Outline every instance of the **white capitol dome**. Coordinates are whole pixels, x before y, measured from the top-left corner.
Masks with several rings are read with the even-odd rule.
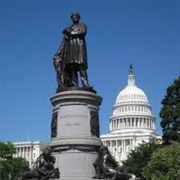
[[[139,88],[135,85],[135,81],[134,83],[130,82],[128,82],[128,85],[121,91],[120,92],[117,97],[116,100],[116,104],[122,103],[124,102],[128,102],[135,101],[141,103],[148,103],[148,99],[145,93]]]
[[[135,78],[131,65],[130,70],[127,79],[127,84],[125,88],[118,93],[115,103],[113,107],[112,114],[109,121],[110,121],[109,126],[110,133],[101,135],[101,139],[104,145],[108,147],[108,148],[112,154],[121,165],[122,160],[126,160],[128,153],[137,146],[144,141],[148,142],[152,138],[156,138],[157,136],[155,129],[155,118],[152,113],[152,109],[147,97],[143,90],[138,87],[135,82]]]
[[[136,86],[135,82],[135,78],[132,70],[132,66],[130,66],[130,71],[128,77],[128,82],[126,87],[121,91],[119,93],[116,99],[116,103],[117,105],[120,104],[130,103],[149,104],[148,99],[146,95],[141,89]]]
[[[141,126],[139,125],[143,123],[142,121],[139,117],[139,116],[143,116],[143,118],[146,118],[147,126],[146,130],[147,129],[155,130],[154,129],[154,116],[153,116],[151,111],[151,107],[149,103],[148,99],[145,93],[140,88],[139,89],[135,83],[135,77],[132,70],[132,66],[130,66],[130,69],[127,81],[127,86],[121,91],[119,93],[116,99],[116,101],[113,107],[113,116],[111,117],[111,121],[113,124],[113,119],[115,119],[118,117],[122,117],[126,116],[129,117],[136,116],[136,122],[137,123],[133,124],[133,119],[129,120],[128,121],[125,127],[123,125],[123,129],[135,128],[142,129],[144,126],[139,127]],[[117,125],[116,129],[122,129],[122,124],[118,126]],[[110,129],[114,130],[114,126]],[[129,122],[129,125],[127,125],[128,124]],[[147,119],[148,117],[148,121]]]

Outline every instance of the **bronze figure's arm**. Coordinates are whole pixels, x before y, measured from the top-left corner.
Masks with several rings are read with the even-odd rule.
[[[86,35],[87,31],[87,26],[84,24],[80,24],[79,23],[78,28],[73,28],[71,32],[71,35],[73,36],[77,36],[80,37],[78,36],[83,37]]]

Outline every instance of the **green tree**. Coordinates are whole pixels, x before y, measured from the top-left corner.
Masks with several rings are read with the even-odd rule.
[[[139,179],[144,180],[142,175],[142,171],[143,169],[147,164],[150,159],[152,154],[157,148],[161,147],[160,142],[161,141],[157,139],[153,139],[148,142],[144,142],[138,146],[133,150],[129,153],[127,160],[123,162],[123,165],[131,168],[132,173],[136,175],[136,177],[141,178]]]
[[[163,130],[163,140],[165,144],[167,144],[171,141],[176,141],[180,142],[180,75],[174,82],[172,85],[167,88],[167,93],[161,103],[162,103],[163,106],[160,112],[160,117],[162,118],[161,125],[161,126]]]
[[[22,158],[13,158],[13,154],[15,154],[15,149],[14,145],[10,142],[4,143],[5,142],[0,142],[0,179],[5,180],[17,180],[19,176],[20,177],[21,177],[23,173],[29,170],[29,162]]]
[[[7,159],[12,158],[13,154],[15,154],[16,153],[14,145],[10,142],[4,143],[5,142],[0,142],[0,158],[3,159]]]
[[[143,170],[143,177],[147,180],[180,180],[180,143],[177,142],[173,142],[171,145],[167,145],[162,148],[157,149],[155,152],[153,152],[151,159]]]

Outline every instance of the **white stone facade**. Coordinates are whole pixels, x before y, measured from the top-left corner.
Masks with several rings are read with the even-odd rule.
[[[141,89],[136,86],[134,74],[132,70],[132,66],[131,65],[127,81],[127,85],[118,95],[115,104],[114,103],[112,115],[110,118],[110,123],[109,125],[110,133],[108,134],[101,135],[101,139],[104,145],[107,146],[112,154],[121,165],[122,161],[126,160],[129,152],[137,146],[144,141],[148,142],[152,138],[158,137],[155,131],[155,118],[152,113],[151,107],[149,103],[146,95]]]
[[[16,150],[16,154],[14,154],[14,157],[21,157],[26,159],[29,163],[30,168],[32,168],[33,165],[36,160],[42,152],[42,150],[49,144],[39,141],[26,141],[24,142],[14,142],[13,145],[14,145]]]

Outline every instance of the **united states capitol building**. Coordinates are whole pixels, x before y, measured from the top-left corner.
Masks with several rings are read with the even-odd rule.
[[[147,97],[145,93],[139,88],[137,86],[135,82],[135,78],[131,65],[127,79],[127,85],[117,96],[116,101],[113,107],[112,115],[110,118],[110,122],[109,127],[110,133],[101,135],[101,139],[104,145],[107,146],[111,153],[120,164],[127,159],[127,156],[131,150],[132,150],[137,146],[144,141],[147,142],[151,139],[157,137],[155,130],[155,118],[152,113],[152,109]]]

